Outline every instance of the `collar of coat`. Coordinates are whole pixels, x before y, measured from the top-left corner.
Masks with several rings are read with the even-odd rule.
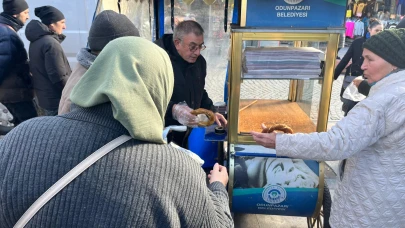
[[[83,48],[78,52],[78,53],[76,57],[78,61],[84,68],[89,69],[90,67],[94,62],[97,56],[91,53],[90,50],[91,49]]]
[[[18,32],[24,25],[20,20],[14,17],[3,12],[1,13],[0,14],[0,23],[7,25],[11,27],[16,31],[14,32]]]
[[[370,96],[375,93],[375,92],[380,90],[386,86],[389,85],[394,85],[398,83],[405,82],[405,69],[400,69],[393,73],[392,73],[386,76],[380,80],[373,86],[371,87],[369,95]]]

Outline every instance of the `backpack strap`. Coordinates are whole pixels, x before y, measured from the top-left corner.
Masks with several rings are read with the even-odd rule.
[[[23,228],[41,208],[73,180],[96,162],[111,151],[131,139],[131,137],[126,135],[121,135],[121,136],[113,140],[96,151],[90,155],[84,160],[77,165],[60,179],[53,185],[33,203],[23,215],[17,222],[13,228]]]

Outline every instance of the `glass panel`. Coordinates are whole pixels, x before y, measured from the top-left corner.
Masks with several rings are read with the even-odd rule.
[[[189,0],[174,0],[174,26],[184,20],[194,20],[201,24],[205,32],[204,37],[204,41],[207,48],[203,51],[201,53],[207,61],[207,69],[206,86],[209,97],[215,102],[218,101],[223,101],[224,87],[227,66],[228,64],[228,55],[230,44],[230,37],[229,33],[233,10],[233,0],[229,0],[228,15],[228,28],[226,33],[224,30],[224,16],[225,0],[217,0],[213,2],[212,0],[197,1]],[[165,0],[165,33],[173,33],[171,26],[170,13],[170,0]]]
[[[326,49],[326,42],[304,42],[282,41],[244,41],[244,50],[250,50],[261,47],[266,47],[269,52],[262,54],[244,52],[243,59],[243,71],[240,96],[239,123],[238,132],[243,133],[253,131],[261,131],[265,128],[269,128],[277,124],[284,124],[290,127],[295,132],[303,132],[307,133],[316,131],[316,127],[322,83],[321,72],[321,61],[325,60],[324,51]],[[255,77],[247,78],[246,74],[252,72],[252,68],[254,73],[256,69],[261,70],[267,73],[262,77]],[[282,47],[293,48],[294,46],[313,47],[314,49],[306,49],[303,53],[301,48],[297,49],[281,49],[281,52],[278,47]],[[292,50],[290,54],[284,52],[288,52]],[[276,50],[273,55],[273,50]]]
[[[121,1],[121,13],[127,16],[134,24],[139,31],[140,32],[140,36],[145,38],[149,40],[155,40],[155,34],[154,21],[152,21],[153,15],[153,1],[147,1],[129,0],[126,1]]]

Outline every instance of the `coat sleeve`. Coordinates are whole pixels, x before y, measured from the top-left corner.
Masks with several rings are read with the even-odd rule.
[[[1,36],[0,39],[0,84],[5,78],[10,70],[10,66],[12,65],[13,57],[15,50],[15,48],[12,42],[11,36]]]
[[[215,212],[215,218],[208,218],[214,220],[215,220],[216,226],[214,227],[234,227],[234,225],[229,206],[229,201],[228,194],[225,188],[221,183],[217,181],[209,185],[210,195],[214,205],[215,209],[214,214]]]
[[[352,58],[353,56],[354,48],[353,46],[354,42],[353,42],[346,53],[342,59],[336,67],[334,73],[334,79],[336,80],[339,76],[343,70]]]
[[[344,118],[327,132],[306,134],[278,134],[276,137],[276,152],[278,156],[286,156],[296,158],[315,160],[341,160],[350,157],[377,142],[381,137],[385,135],[385,109],[381,103],[376,100],[370,99],[366,99],[359,103],[349,112],[348,116]]]
[[[358,88],[359,93],[363,94],[364,96],[368,96],[369,92],[371,88],[371,87],[366,80],[363,80],[360,84]]]
[[[49,44],[45,46],[45,66],[47,74],[50,80],[53,84],[59,84],[63,80],[64,76],[69,76],[65,74],[70,71],[66,69],[65,68],[64,58],[64,54],[63,50],[60,45],[57,45],[53,43],[49,43]]]

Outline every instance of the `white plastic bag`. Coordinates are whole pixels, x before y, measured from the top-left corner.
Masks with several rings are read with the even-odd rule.
[[[176,144],[172,142],[169,145],[184,152],[185,153],[193,159],[199,164],[202,166],[204,164],[204,160],[201,159],[198,155],[191,151],[181,147]],[[184,132],[187,130],[187,126],[167,126],[163,131],[163,138],[166,143],[167,141],[167,134],[171,131]]]
[[[343,94],[343,98],[357,102],[361,101],[367,97],[358,92],[358,88],[355,86],[353,82],[351,82],[347,87],[344,92]],[[358,79],[362,79],[362,76],[360,76],[354,79],[354,80]]]

